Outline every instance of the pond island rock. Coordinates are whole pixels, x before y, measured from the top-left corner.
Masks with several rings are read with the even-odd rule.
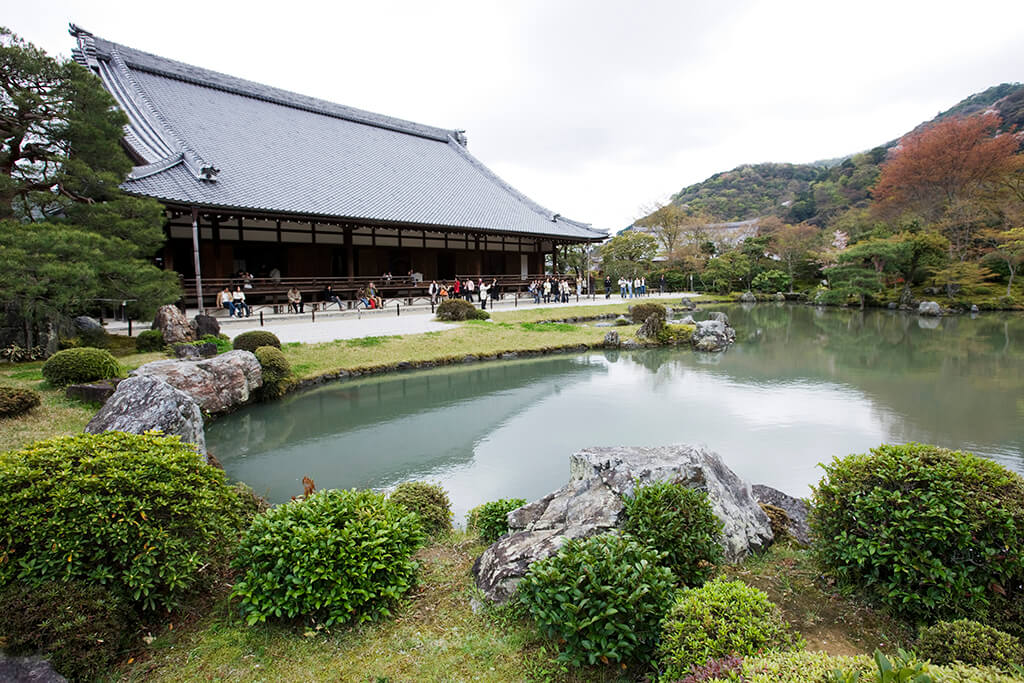
[[[168,435],[179,435],[184,442],[194,444],[199,452],[205,454],[206,450],[203,417],[198,403],[186,393],[175,388],[161,378],[153,376],[136,376],[121,381],[112,395],[84,429],[88,433],[96,434],[107,431],[121,431],[138,434],[157,429]]]
[[[132,372],[131,376],[153,376],[161,379],[192,397],[199,405],[201,409],[211,414],[226,413],[249,401],[255,390],[262,386],[261,368],[254,354],[248,351],[234,350],[212,358],[195,361],[187,360],[162,360],[143,365]]]
[[[918,307],[918,315],[927,316],[942,316],[942,311],[941,307],[937,302],[931,301],[921,301]]]
[[[696,322],[696,329],[693,334],[692,341],[694,349],[698,351],[713,352],[723,351],[735,341],[736,335],[735,329],[728,324],[728,318],[723,314],[719,314],[724,320],[717,318]]]
[[[624,522],[623,497],[631,495],[637,482],[673,481],[707,491],[715,514],[723,523],[723,545],[728,561],[738,561],[749,553],[766,547],[773,539],[769,520],[752,495],[749,486],[725,465],[717,454],[701,447],[677,445],[660,447],[595,447],[582,450],[570,456],[570,481],[566,486],[540,499],[508,513],[509,533],[485,550],[473,566],[477,585],[491,601],[504,602],[513,594],[519,581],[533,562],[554,555],[566,539],[589,537],[621,528]]]

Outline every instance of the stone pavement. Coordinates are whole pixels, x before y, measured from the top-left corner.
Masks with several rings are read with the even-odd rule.
[[[383,309],[372,311],[333,310],[325,312],[294,314],[274,314],[269,307],[263,310],[263,327],[260,326],[260,306],[254,306],[253,316],[249,318],[227,318],[217,314],[223,333],[231,337],[252,329],[263,329],[274,333],[283,343],[294,342],[311,343],[372,336],[385,336],[415,334],[452,328],[453,324],[436,321],[429,305],[408,306],[392,301]],[[624,300],[615,293],[607,301],[604,296],[571,298],[569,304],[534,304],[531,299],[520,297],[517,304],[511,296],[495,303],[494,310],[503,311],[522,309],[548,308],[554,310],[553,317],[557,317],[557,309],[561,307],[602,305],[627,301],[660,301],[668,303],[693,294],[674,293]],[[106,326],[108,332],[127,334],[127,323],[120,321],[109,321]],[[150,327],[150,322],[133,322],[133,336]],[[191,320],[198,312],[191,308],[186,314]]]

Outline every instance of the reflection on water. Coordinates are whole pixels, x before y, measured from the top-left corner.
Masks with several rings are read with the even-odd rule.
[[[1024,316],[999,314],[929,320],[890,311],[865,312],[768,305],[725,307],[738,333],[737,344],[725,354],[707,355],[681,350],[591,353],[433,370],[329,385],[273,404],[252,406],[209,425],[206,442],[228,472],[278,503],[301,491],[301,477],[312,476],[319,488],[382,487],[414,478],[441,482],[450,493],[458,522],[471,506],[500,497],[537,498],[567,482],[569,453],[589,445],[699,443],[716,450],[743,478],[804,496],[821,475],[817,463],[888,442],[920,441],[974,451],[1024,472]]]

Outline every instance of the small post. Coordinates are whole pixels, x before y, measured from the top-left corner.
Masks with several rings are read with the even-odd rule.
[[[315,323],[315,306],[313,307],[311,307],[311,311],[312,321],[313,322]]]
[[[433,299],[431,299],[431,311],[433,315],[435,312],[435,303]]]
[[[132,321],[130,317],[127,319],[128,325],[128,336],[131,337],[132,335]]]
[[[263,327],[264,325],[264,314],[262,310],[260,310],[259,315],[260,322],[260,326]]]
[[[396,301],[396,317],[399,316],[400,316],[400,303]]]

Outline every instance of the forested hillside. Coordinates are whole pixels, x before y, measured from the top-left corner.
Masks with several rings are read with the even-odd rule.
[[[790,223],[807,222],[823,228],[837,215],[850,208],[860,208],[866,205],[870,197],[870,188],[878,178],[880,165],[889,149],[897,143],[897,139],[884,143],[869,151],[852,155],[843,159],[809,164],[767,163],[740,166],[732,170],[716,174],[704,181],[684,188],[671,197],[673,203],[687,206],[695,212],[707,214],[720,221],[740,221],[762,216],[774,215]],[[1005,83],[970,96],[910,132],[916,132],[935,122],[954,116],[968,116],[990,110],[997,111],[1002,121],[1000,132],[1024,130],[1024,83]]]

